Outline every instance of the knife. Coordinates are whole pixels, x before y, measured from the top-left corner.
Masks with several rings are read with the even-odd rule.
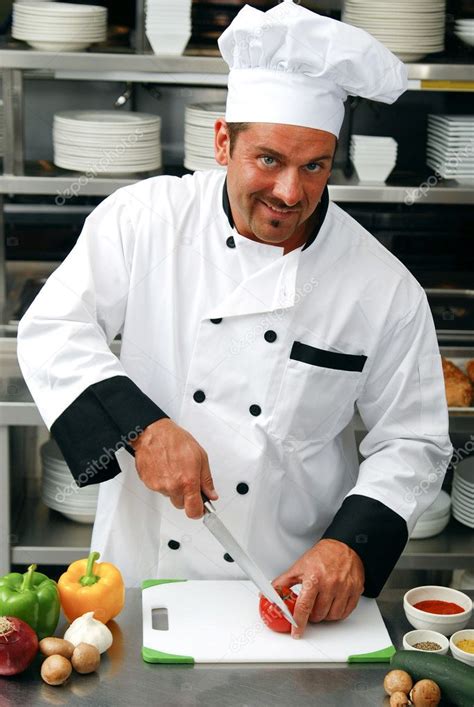
[[[204,508],[203,522],[208,529],[248,577],[258,588],[267,599],[278,607],[290,623],[296,627],[298,626],[287,606],[261,570],[240,545],[220,519],[213,504],[204,493],[201,492]]]

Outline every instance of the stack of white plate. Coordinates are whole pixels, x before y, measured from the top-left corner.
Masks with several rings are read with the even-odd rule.
[[[433,503],[419,518],[410,536],[411,539],[419,539],[431,537],[436,535],[443,531],[449,521],[450,516],[451,500],[449,494],[442,490]]]
[[[440,115],[428,114],[427,164],[434,169],[443,178],[452,179],[465,183],[471,183],[474,179],[474,115]]]
[[[417,61],[427,54],[443,51],[445,34],[445,12],[446,0],[345,0],[342,18],[344,22],[360,27],[371,34],[392,51],[403,61]]]
[[[382,137],[359,135],[352,135],[350,149],[350,157],[360,181],[367,182],[384,182],[392,171],[396,164],[398,145],[396,141],[391,137]]]
[[[64,111],[55,114],[53,130],[54,162],[59,167],[95,174],[122,174],[157,170],[162,164],[160,134],[161,118],[152,114],[112,111],[84,110],[82,111]]]
[[[474,46],[474,19],[459,19],[455,21],[455,26],[454,33],[461,41],[470,46]]]
[[[41,496],[45,505],[72,520],[82,523],[93,523],[95,518],[99,486],[97,484],[80,488],[76,484],[66,463],[57,445],[53,440],[49,440],[40,449],[42,464]]]
[[[453,479],[452,496],[452,514],[459,522],[471,528],[474,528],[474,457],[469,457],[458,464],[455,470]]]
[[[464,570],[461,576],[458,589],[462,590],[469,589],[474,589],[474,571]]]
[[[225,103],[202,103],[186,106],[185,111],[184,159],[184,166],[190,170],[202,170],[223,168],[216,161],[214,155],[214,125],[216,120],[225,115]]]
[[[181,55],[190,39],[192,27],[191,20],[191,10],[192,0],[146,0],[146,35],[156,55]]]
[[[0,155],[4,155],[4,107],[3,100],[0,100]]]
[[[101,6],[73,4],[57,2],[15,2],[13,8],[12,36],[17,39],[23,40],[36,49],[47,51],[77,51],[82,50],[94,43],[104,41],[107,35],[107,9]]]

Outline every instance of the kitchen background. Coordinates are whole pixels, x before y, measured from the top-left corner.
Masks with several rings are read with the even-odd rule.
[[[9,112],[9,101],[23,102],[23,131],[24,166],[11,152],[5,135],[4,175],[0,175],[0,230],[4,230],[5,268],[0,247],[0,301],[3,287],[6,292],[0,348],[0,508],[1,528],[0,571],[10,562],[21,568],[33,561],[48,567],[53,577],[70,561],[86,555],[92,526],[67,519],[44,503],[52,505],[44,479],[54,466],[49,448],[39,451],[49,437],[21,380],[14,354],[16,323],[44,281],[75,244],[85,217],[104,196],[118,186],[121,179],[97,176],[83,189],[79,174],[54,166],[53,115],[64,110],[97,110],[138,111],[160,116],[162,161],[161,173],[184,174],[186,157],[184,140],[186,107],[193,104],[224,103],[226,91],[220,74],[207,69],[194,79],[177,74],[174,82],[151,81],[145,70],[116,71],[113,76],[102,68],[100,56],[92,68],[78,70],[84,52],[77,54],[77,67],[63,69],[58,58],[51,64],[41,59],[42,53],[11,37],[12,3],[0,0],[0,55],[5,116],[19,117],[17,110]],[[474,230],[474,175],[460,180],[444,179],[427,164],[428,114],[474,116],[474,48],[455,35],[457,18],[474,18],[473,0],[447,0],[444,30],[444,50],[429,54],[410,67],[412,80],[429,79],[422,90],[410,90],[392,107],[365,101],[349,101],[335,161],[332,198],[365,226],[405,263],[427,290],[444,355],[462,368],[474,355],[474,250],[471,243]],[[389,583],[393,586],[452,582],[457,586],[474,586],[474,521],[469,525],[451,517],[447,528],[432,538],[412,540]],[[88,51],[134,58],[135,50],[154,56],[139,18],[143,3],[109,1],[95,3],[108,8],[108,39]],[[396,166],[384,184],[361,184],[350,160],[351,135],[390,136],[398,145]],[[216,39],[244,2],[221,2],[192,2],[192,35],[184,56],[217,58]],[[474,389],[465,378],[466,401],[452,401],[450,414],[451,434],[459,458],[470,457],[474,448]],[[317,0],[300,3],[339,20],[344,9],[343,0]],[[21,71],[22,93],[9,90],[16,80],[10,59],[14,51],[17,58],[27,54],[38,58]],[[455,471],[451,467],[443,487],[450,494]],[[248,2],[261,9],[273,6],[272,2]],[[472,134],[466,145],[473,162]],[[50,177],[59,179],[56,184],[43,182]],[[358,438],[364,433],[356,423]],[[442,83],[429,85],[432,77]],[[130,181],[144,175],[128,175]]]

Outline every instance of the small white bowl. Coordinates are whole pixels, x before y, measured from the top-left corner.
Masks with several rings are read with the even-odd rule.
[[[469,596],[455,589],[448,587],[427,585],[411,589],[404,595],[403,604],[406,617],[410,624],[415,628],[436,631],[446,636],[450,635],[465,628],[472,614],[473,604]],[[462,613],[447,615],[434,614],[415,608],[414,604],[427,600],[438,600],[456,603],[464,609]]]
[[[444,518],[424,521],[421,519],[417,522],[410,536],[410,539],[421,539],[435,536],[443,531],[448,524],[450,519],[450,511]]]
[[[474,46],[474,34],[467,33],[458,31],[455,31],[454,33],[458,39],[469,46]]]
[[[452,655],[458,660],[471,666],[474,666],[474,653],[469,653],[457,647],[458,642],[463,639],[469,639],[474,640],[474,629],[467,629],[456,632],[452,635],[450,639],[450,647]]]
[[[407,633],[403,636],[403,648],[407,650],[412,650],[420,652],[437,653],[435,654],[446,655],[449,648],[449,640],[442,634],[436,631],[422,630],[418,629]],[[414,647],[414,643],[429,641],[436,643],[442,647],[437,650],[431,650],[421,649]]]
[[[367,164],[366,162],[353,158],[352,162],[360,182],[374,182],[381,183],[385,181],[393,170],[395,165],[395,160],[393,160],[387,164],[382,164],[378,165],[372,164]]]

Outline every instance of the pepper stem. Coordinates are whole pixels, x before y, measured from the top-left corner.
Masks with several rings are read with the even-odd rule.
[[[22,591],[32,590],[34,588],[33,583],[34,577],[34,573],[37,568],[37,564],[33,564],[28,567],[27,571],[24,575],[21,590]]]
[[[96,552],[90,552],[87,563],[86,571],[85,575],[80,578],[79,583],[83,586],[90,586],[98,582],[100,578],[98,575],[93,575],[93,568],[94,564],[100,557],[100,553]]]

